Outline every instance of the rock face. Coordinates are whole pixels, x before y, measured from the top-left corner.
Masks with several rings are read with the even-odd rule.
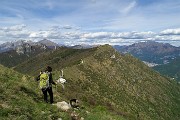
[[[22,54],[31,53],[32,49],[32,46],[29,44],[27,43],[16,47],[16,51],[18,54]]]

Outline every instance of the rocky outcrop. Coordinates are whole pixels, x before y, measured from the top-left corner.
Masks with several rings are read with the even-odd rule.
[[[29,44],[22,44],[24,45],[20,45],[16,47],[16,51],[18,54],[22,54],[31,53],[32,49],[32,46]]]

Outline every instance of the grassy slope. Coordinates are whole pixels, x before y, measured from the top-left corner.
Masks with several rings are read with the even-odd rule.
[[[64,120],[69,120],[70,118],[70,113],[60,111],[54,106],[42,102],[43,100],[41,92],[37,87],[38,86],[37,82],[35,82],[33,78],[29,76],[26,76],[17,72],[13,71],[12,69],[6,68],[1,65],[0,66],[0,93],[1,91],[0,98],[0,119],[3,120],[43,120],[58,120],[56,119],[61,118]],[[99,106],[92,108],[84,106],[84,107],[85,108],[80,111],[78,111],[79,114],[87,120],[103,120],[107,118],[110,119],[123,120],[123,118],[119,116],[113,114],[108,111],[105,107]],[[65,98],[60,97],[60,95],[62,91],[59,92],[55,92],[54,97],[55,95],[55,100],[58,101],[65,100]],[[88,114],[85,112],[87,111],[91,112]]]
[[[57,115],[57,110],[52,106],[45,104],[41,102],[42,99],[40,93],[38,93],[37,85],[31,77],[20,74],[10,69],[4,67],[0,65],[0,86],[1,84],[0,91],[1,92],[0,99],[0,107],[1,109],[0,114],[0,118],[1,120],[6,119],[12,120],[13,119],[23,120],[32,119],[45,119],[49,116],[51,115],[56,117]],[[42,113],[46,113],[45,115]]]
[[[176,79],[178,80],[176,81],[180,81],[180,57],[173,60],[173,61],[167,64],[163,65],[156,66],[152,69],[158,70],[157,71],[164,75],[166,75],[170,77],[172,77]]]
[[[178,97],[180,97],[180,90],[176,83],[160,76],[159,74],[153,71],[148,67],[144,65],[139,61],[135,59],[128,55],[126,56],[120,56],[116,53],[110,48],[100,48],[93,54],[84,59],[84,64],[76,65],[64,69],[65,78],[69,80],[70,84],[74,84],[73,88],[69,88],[70,90],[75,92],[74,94],[79,96],[85,101],[92,104],[99,105],[105,105],[109,109],[115,112],[115,113],[123,115],[131,119],[173,119],[178,119],[180,116],[179,112],[180,108],[180,101],[178,101]],[[116,59],[111,59],[112,52],[116,54]],[[74,85],[79,85],[79,88]],[[102,47],[107,47],[106,45]]]
[[[87,106],[91,107],[104,106],[110,111],[119,116],[123,116],[128,119],[144,119],[142,120],[151,119],[155,119],[159,120],[164,119],[171,119],[178,120],[180,117],[179,111],[180,109],[180,103],[179,99],[180,95],[180,89],[176,82],[165,78],[161,76],[145,65],[137,59],[129,55],[121,55],[109,46],[107,45],[92,49],[82,50],[76,50],[64,48],[60,48],[59,51],[52,51],[51,53],[40,56],[16,67],[15,69],[28,74],[33,75],[37,74],[39,70],[43,69],[42,65],[50,65],[56,70],[53,74],[55,79],[58,78],[59,70],[63,68],[64,70],[64,76],[68,81],[66,88],[64,93],[59,95],[64,99],[78,98],[80,100]],[[113,54],[117,55],[115,59],[110,58]],[[79,64],[80,59],[83,59],[84,63],[83,64]],[[61,90],[59,85],[58,92],[62,91]]]

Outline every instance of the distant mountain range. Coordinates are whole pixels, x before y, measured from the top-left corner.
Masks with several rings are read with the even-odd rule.
[[[59,47],[58,44],[55,43],[51,41],[44,39],[46,40],[38,41],[40,42],[24,41],[22,40],[14,42],[8,42],[1,45],[0,46],[0,64],[1,64],[8,67],[12,67],[18,64],[19,64],[24,61],[34,57],[39,54],[45,52],[55,49],[57,49]]]
[[[44,46],[51,49],[55,49],[61,46],[64,46],[75,49],[84,49],[96,47],[98,45],[92,45],[84,44],[71,46],[61,45],[63,44],[58,44],[49,40],[45,39],[42,40],[37,42],[22,40],[20,40],[12,42],[7,42],[0,45],[0,53],[6,52],[11,50],[15,50],[19,47],[27,45],[32,46]]]
[[[44,46],[38,46],[40,45],[32,46],[28,46],[24,45],[26,46],[19,46],[15,49],[17,50],[11,50],[4,52],[0,53],[0,64],[1,64],[7,67],[12,67],[17,65],[29,59],[34,57],[39,54],[45,52],[52,50],[53,49],[47,48]]]
[[[137,43],[127,46],[114,46],[114,48],[123,53],[129,53],[143,61],[150,63],[159,64],[166,64],[168,63],[177,57],[180,56],[180,47],[176,47],[171,45],[167,43],[162,43],[150,41],[146,42],[141,42]]]
[[[0,45],[0,53],[5,52],[11,50],[15,50],[19,47],[24,47],[25,45],[34,46],[45,46],[45,47],[53,49],[54,48],[59,46],[59,45],[49,40],[45,39],[42,40],[37,42],[22,40],[20,40],[12,42],[7,42]]]
[[[90,48],[97,47],[97,45],[91,45],[83,44],[81,45],[69,46],[70,48],[77,49],[86,49]],[[68,47],[68,46],[67,45],[67,47]]]

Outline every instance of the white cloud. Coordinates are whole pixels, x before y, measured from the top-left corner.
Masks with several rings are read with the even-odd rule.
[[[60,38],[60,33],[57,31],[36,31],[38,32],[35,31],[33,32],[31,32],[29,36],[29,38],[39,38],[40,39],[45,38],[52,39],[56,39]]]
[[[0,34],[1,40],[4,40],[2,41],[6,40],[21,39],[27,39],[30,33],[26,28],[26,25],[24,24],[19,24],[21,25],[17,25],[6,27],[0,27]]]
[[[109,32],[95,32],[93,33],[86,33],[82,34],[81,38],[90,39],[101,39],[106,38],[106,39],[112,36],[110,35],[113,33]]]
[[[104,39],[119,39],[117,38],[126,39],[145,39],[153,37],[153,36],[156,34],[150,31],[147,32],[98,32],[90,33],[86,33],[82,35],[82,38],[93,39],[101,39],[99,38]]]
[[[72,26],[72,29],[62,29],[60,26],[56,25],[50,27],[43,30],[29,30],[29,28],[22,24],[23,25],[18,25],[6,27],[1,27],[0,30],[0,39],[2,43],[2,40],[15,40],[20,39],[31,40],[35,40],[35,41],[44,39],[45,38],[55,41],[62,44],[105,44],[103,43],[110,44],[114,44],[112,45],[119,44],[131,44],[135,42],[142,41],[152,40],[155,41],[165,41],[169,42],[172,41],[176,41],[176,42],[180,41],[180,35],[178,35],[178,30],[180,29],[168,29],[163,31],[159,33],[156,33],[151,31],[137,32],[139,31],[125,32],[109,32],[105,31],[99,32],[85,32],[81,30],[77,31]]]
[[[127,41],[126,42],[131,41],[132,42],[146,40],[179,40],[180,37],[178,36],[163,36],[157,33],[151,32],[153,31],[141,32],[85,32],[87,33],[81,32],[74,32],[76,31],[68,32],[61,32],[56,30],[52,31],[54,30],[50,31],[44,31],[30,32],[32,33],[28,36],[32,38],[37,38],[42,39],[40,38],[57,39],[62,39],[66,40],[66,43],[70,43],[70,42],[74,43],[75,42],[79,43],[86,42],[90,44],[95,43],[110,43],[108,44],[114,43],[112,44],[118,43]]]
[[[167,29],[162,31],[161,34],[164,35],[180,35],[180,28],[176,28],[178,29]]]
[[[26,25],[22,24],[21,25],[17,25],[8,27],[0,27],[0,30],[4,31],[8,31],[6,32],[11,31],[22,31],[25,27],[26,29]]]

